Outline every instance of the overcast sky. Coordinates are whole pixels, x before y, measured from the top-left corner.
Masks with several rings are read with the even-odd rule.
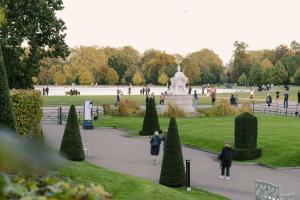
[[[178,53],[184,55],[205,48],[213,49],[220,57],[227,64],[232,55],[234,41],[244,41],[249,45],[249,49],[255,49],[274,48],[280,44],[285,44],[289,45],[291,41],[295,40],[300,42],[300,0],[63,0],[65,7],[64,11],[57,13],[65,22],[68,29],[66,41],[70,47],[74,47],[82,45],[91,45],[120,47],[126,45],[131,45],[142,53],[147,49],[152,48],[163,50],[169,53]]]

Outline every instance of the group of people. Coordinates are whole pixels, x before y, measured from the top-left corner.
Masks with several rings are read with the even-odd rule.
[[[225,177],[228,181],[230,178],[230,168],[232,163],[232,159],[233,155],[231,146],[229,141],[226,140],[224,146],[221,151],[217,159],[220,161],[220,166],[221,172],[219,178],[221,179],[225,179]],[[167,138],[167,133],[162,136],[162,139],[160,136],[158,131],[155,131],[153,136],[150,137],[150,153],[153,158],[153,164],[156,165],[159,163],[159,156],[158,158],[160,151],[160,146],[162,142],[162,141],[166,142]]]
[[[43,96],[47,95],[48,97],[49,91],[49,87],[47,86],[46,88],[42,88],[42,92]]]
[[[140,95],[150,95],[150,85],[148,85],[144,86],[144,87],[140,89]]]
[[[66,91],[65,94],[68,95],[74,96],[75,94],[75,96],[80,95],[80,91],[76,89],[71,89],[70,91]]]

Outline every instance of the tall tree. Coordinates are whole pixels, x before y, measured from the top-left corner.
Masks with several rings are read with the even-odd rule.
[[[273,84],[278,85],[282,84],[287,81],[288,81],[288,73],[283,65],[279,60],[272,69],[271,72],[271,76],[272,74],[271,79]]]
[[[249,83],[253,85],[262,86],[263,84],[263,74],[264,76],[263,71],[259,64],[255,64],[250,68],[249,77]]]
[[[282,61],[282,59],[289,55],[292,55],[292,53],[287,45],[282,45],[284,44],[277,46],[271,55],[270,60],[274,63],[272,64],[276,64],[278,61]]]
[[[69,52],[64,40],[66,36],[64,32],[66,28],[64,22],[56,16],[56,12],[63,9],[63,4],[62,0],[2,0],[1,3],[4,6],[6,19],[5,24],[0,30],[0,45],[3,51],[4,60],[8,74],[9,84],[11,88],[25,88],[32,87],[32,77],[37,75],[39,71],[39,61],[45,57],[60,57],[65,58]],[[21,45],[26,44],[26,48]]]

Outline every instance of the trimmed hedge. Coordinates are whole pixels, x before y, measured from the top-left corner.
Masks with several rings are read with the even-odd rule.
[[[10,128],[15,131],[16,130],[16,126],[15,117],[13,112],[11,98],[9,95],[9,88],[6,70],[3,59],[1,47],[0,48],[0,127],[5,127]]]
[[[144,117],[143,127],[141,131],[140,130],[140,135],[153,135],[155,131],[159,131],[157,132],[162,133],[160,126],[156,109],[155,101],[154,98],[150,97],[149,96],[148,102],[146,105],[146,111]]]
[[[176,120],[173,116],[172,118],[171,116],[169,125],[168,132],[166,135],[164,148],[164,152],[161,170],[160,178],[159,183],[166,186],[173,187],[180,187],[185,185],[185,171],[182,152],[180,139],[177,125]]]
[[[64,156],[66,159],[74,161],[83,161],[85,158],[82,142],[77,115],[76,110],[74,105],[71,105],[68,116],[67,123],[65,128],[63,137],[60,148],[60,155]]]
[[[257,143],[258,125],[257,118],[249,112],[245,112],[235,118],[235,147],[233,151],[233,159],[236,160],[248,160],[255,159],[261,156],[261,149],[257,149]]]
[[[26,137],[33,138],[40,140],[43,140],[43,137],[41,124],[42,118],[42,99],[41,94],[39,91],[31,90],[12,90],[10,93],[12,98],[13,110],[16,116],[16,125],[17,133],[22,136]]]

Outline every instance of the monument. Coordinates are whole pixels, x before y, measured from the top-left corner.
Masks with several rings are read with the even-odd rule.
[[[176,72],[174,77],[170,79],[171,83],[170,88],[165,96],[165,106],[167,110],[168,103],[169,104],[177,105],[177,106],[182,109],[186,112],[193,112],[195,111],[192,100],[193,96],[188,94],[186,86],[188,79],[181,70],[179,64],[177,67],[177,72]]]

